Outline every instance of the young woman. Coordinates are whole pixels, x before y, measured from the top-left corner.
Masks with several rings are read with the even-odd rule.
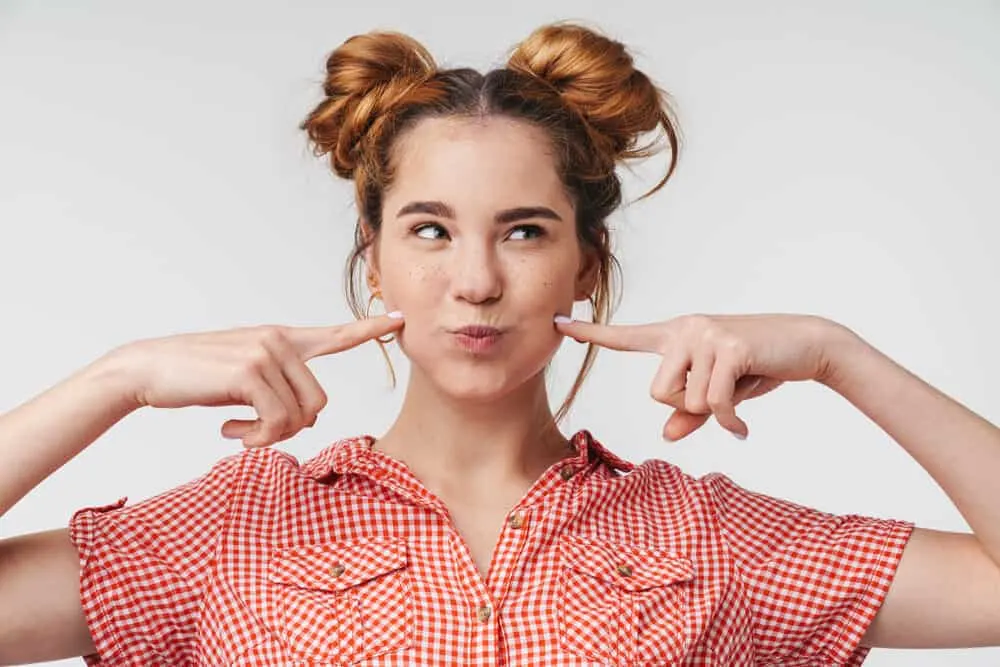
[[[7,665],[83,654],[90,665],[255,665],[314,664],[423,665],[857,665],[872,648],[1000,645],[1000,430],[907,372],[847,328],[825,318],[784,314],[729,316],[695,315],[635,326],[608,326],[614,259],[605,222],[622,198],[615,165],[654,150],[638,141],[659,129],[676,158],[678,135],[664,95],[638,70],[622,45],[580,26],[543,26],[515,49],[506,67],[483,75],[467,69],[439,70],[423,47],[401,34],[373,33],[349,39],[329,57],[324,99],[302,124],[320,154],[328,154],[335,173],[355,181],[359,218],[347,289],[357,314],[365,314],[361,282],[389,313],[326,329],[268,326],[138,341],[116,349],[0,419],[0,514],[128,413],[143,407],[250,404],[260,419],[224,423],[223,435],[241,439],[247,451],[222,460],[203,476],[151,499],[78,510],[67,528],[0,542],[0,661]],[[961,510],[974,535],[921,530],[906,521],[831,515],[742,489],[720,473],[694,479],[665,461],[627,462],[583,431],[564,438],[549,404],[543,372],[565,336],[595,346],[660,355],[651,396],[675,409],[663,435],[679,440],[712,418],[741,438],[748,434],[734,407],[790,381],[816,380],[835,390],[870,417],[923,465]],[[413,365],[403,407],[388,433],[340,440],[304,464],[270,446],[312,424],[327,398],[304,362],[372,340],[395,340]],[[590,299],[596,322],[569,322],[572,304]],[[595,347],[572,390],[579,389]]]

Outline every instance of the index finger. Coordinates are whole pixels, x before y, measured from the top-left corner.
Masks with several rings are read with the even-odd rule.
[[[556,321],[556,329],[580,342],[589,342],[606,348],[623,351],[634,351],[655,353],[659,351],[662,335],[659,327],[655,324],[633,325],[610,325],[573,320],[569,322],[561,321]]]
[[[288,335],[303,361],[316,357],[341,352],[371,340],[399,330],[403,327],[404,321],[401,317],[391,317],[387,314],[339,325],[314,327],[299,327],[289,329]]]

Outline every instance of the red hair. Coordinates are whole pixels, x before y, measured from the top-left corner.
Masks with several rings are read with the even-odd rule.
[[[356,226],[354,247],[346,266],[346,293],[352,312],[362,318],[363,255],[381,228],[383,199],[394,178],[393,147],[398,138],[421,118],[503,116],[527,122],[545,131],[553,146],[561,179],[576,210],[577,234],[582,247],[598,258],[598,281],[592,300],[595,321],[608,322],[614,306],[612,295],[620,269],[611,249],[606,219],[621,204],[622,192],[616,166],[624,160],[647,157],[660,149],[665,138],[672,154],[664,177],[642,199],[662,188],[675,170],[679,149],[678,129],[666,94],[636,67],[624,45],[589,28],[569,23],[554,23],[539,28],[513,49],[505,66],[483,74],[468,68],[438,69],[430,53],[415,39],[397,32],[371,32],[349,38],[328,56],[324,98],[299,125],[307,134],[316,156],[327,155],[336,175],[354,181],[360,217]],[[566,414],[593,363],[597,348],[589,346],[582,366],[569,393],[556,414],[557,422]],[[659,130],[647,144],[639,144],[643,136]],[[373,234],[364,233],[362,220]]]

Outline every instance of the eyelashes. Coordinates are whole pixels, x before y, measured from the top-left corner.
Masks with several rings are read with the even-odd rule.
[[[441,224],[433,223],[422,223],[411,228],[411,233],[418,237],[430,240],[437,240],[448,237],[447,232]],[[436,235],[432,236],[427,234],[428,231],[435,232],[440,232],[440,235]]]
[[[537,225],[518,225],[511,230],[511,233],[507,236],[510,238],[519,232],[527,232],[531,238],[540,238],[545,236],[545,229]],[[523,240],[531,240],[526,238]]]
[[[438,223],[422,223],[415,226],[411,229],[411,233],[420,238],[428,240],[448,240],[450,236],[444,226]],[[541,238],[545,236],[546,232],[544,228],[538,225],[527,224],[513,226],[507,236],[508,239],[515,240],[531,240]]]

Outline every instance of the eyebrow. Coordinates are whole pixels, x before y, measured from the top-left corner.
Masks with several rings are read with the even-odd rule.
[[[499,211],[494,217],[496,223],[509,223],[531,218],[545,218],[559,221],[563,220],[553,209],[541,206],[513,207]],[[449,219],[455,219],[456,215],[451,207],[440,201],[414,201],[403,206],[397,213],[397,218],[410,214],[426,214]]]

